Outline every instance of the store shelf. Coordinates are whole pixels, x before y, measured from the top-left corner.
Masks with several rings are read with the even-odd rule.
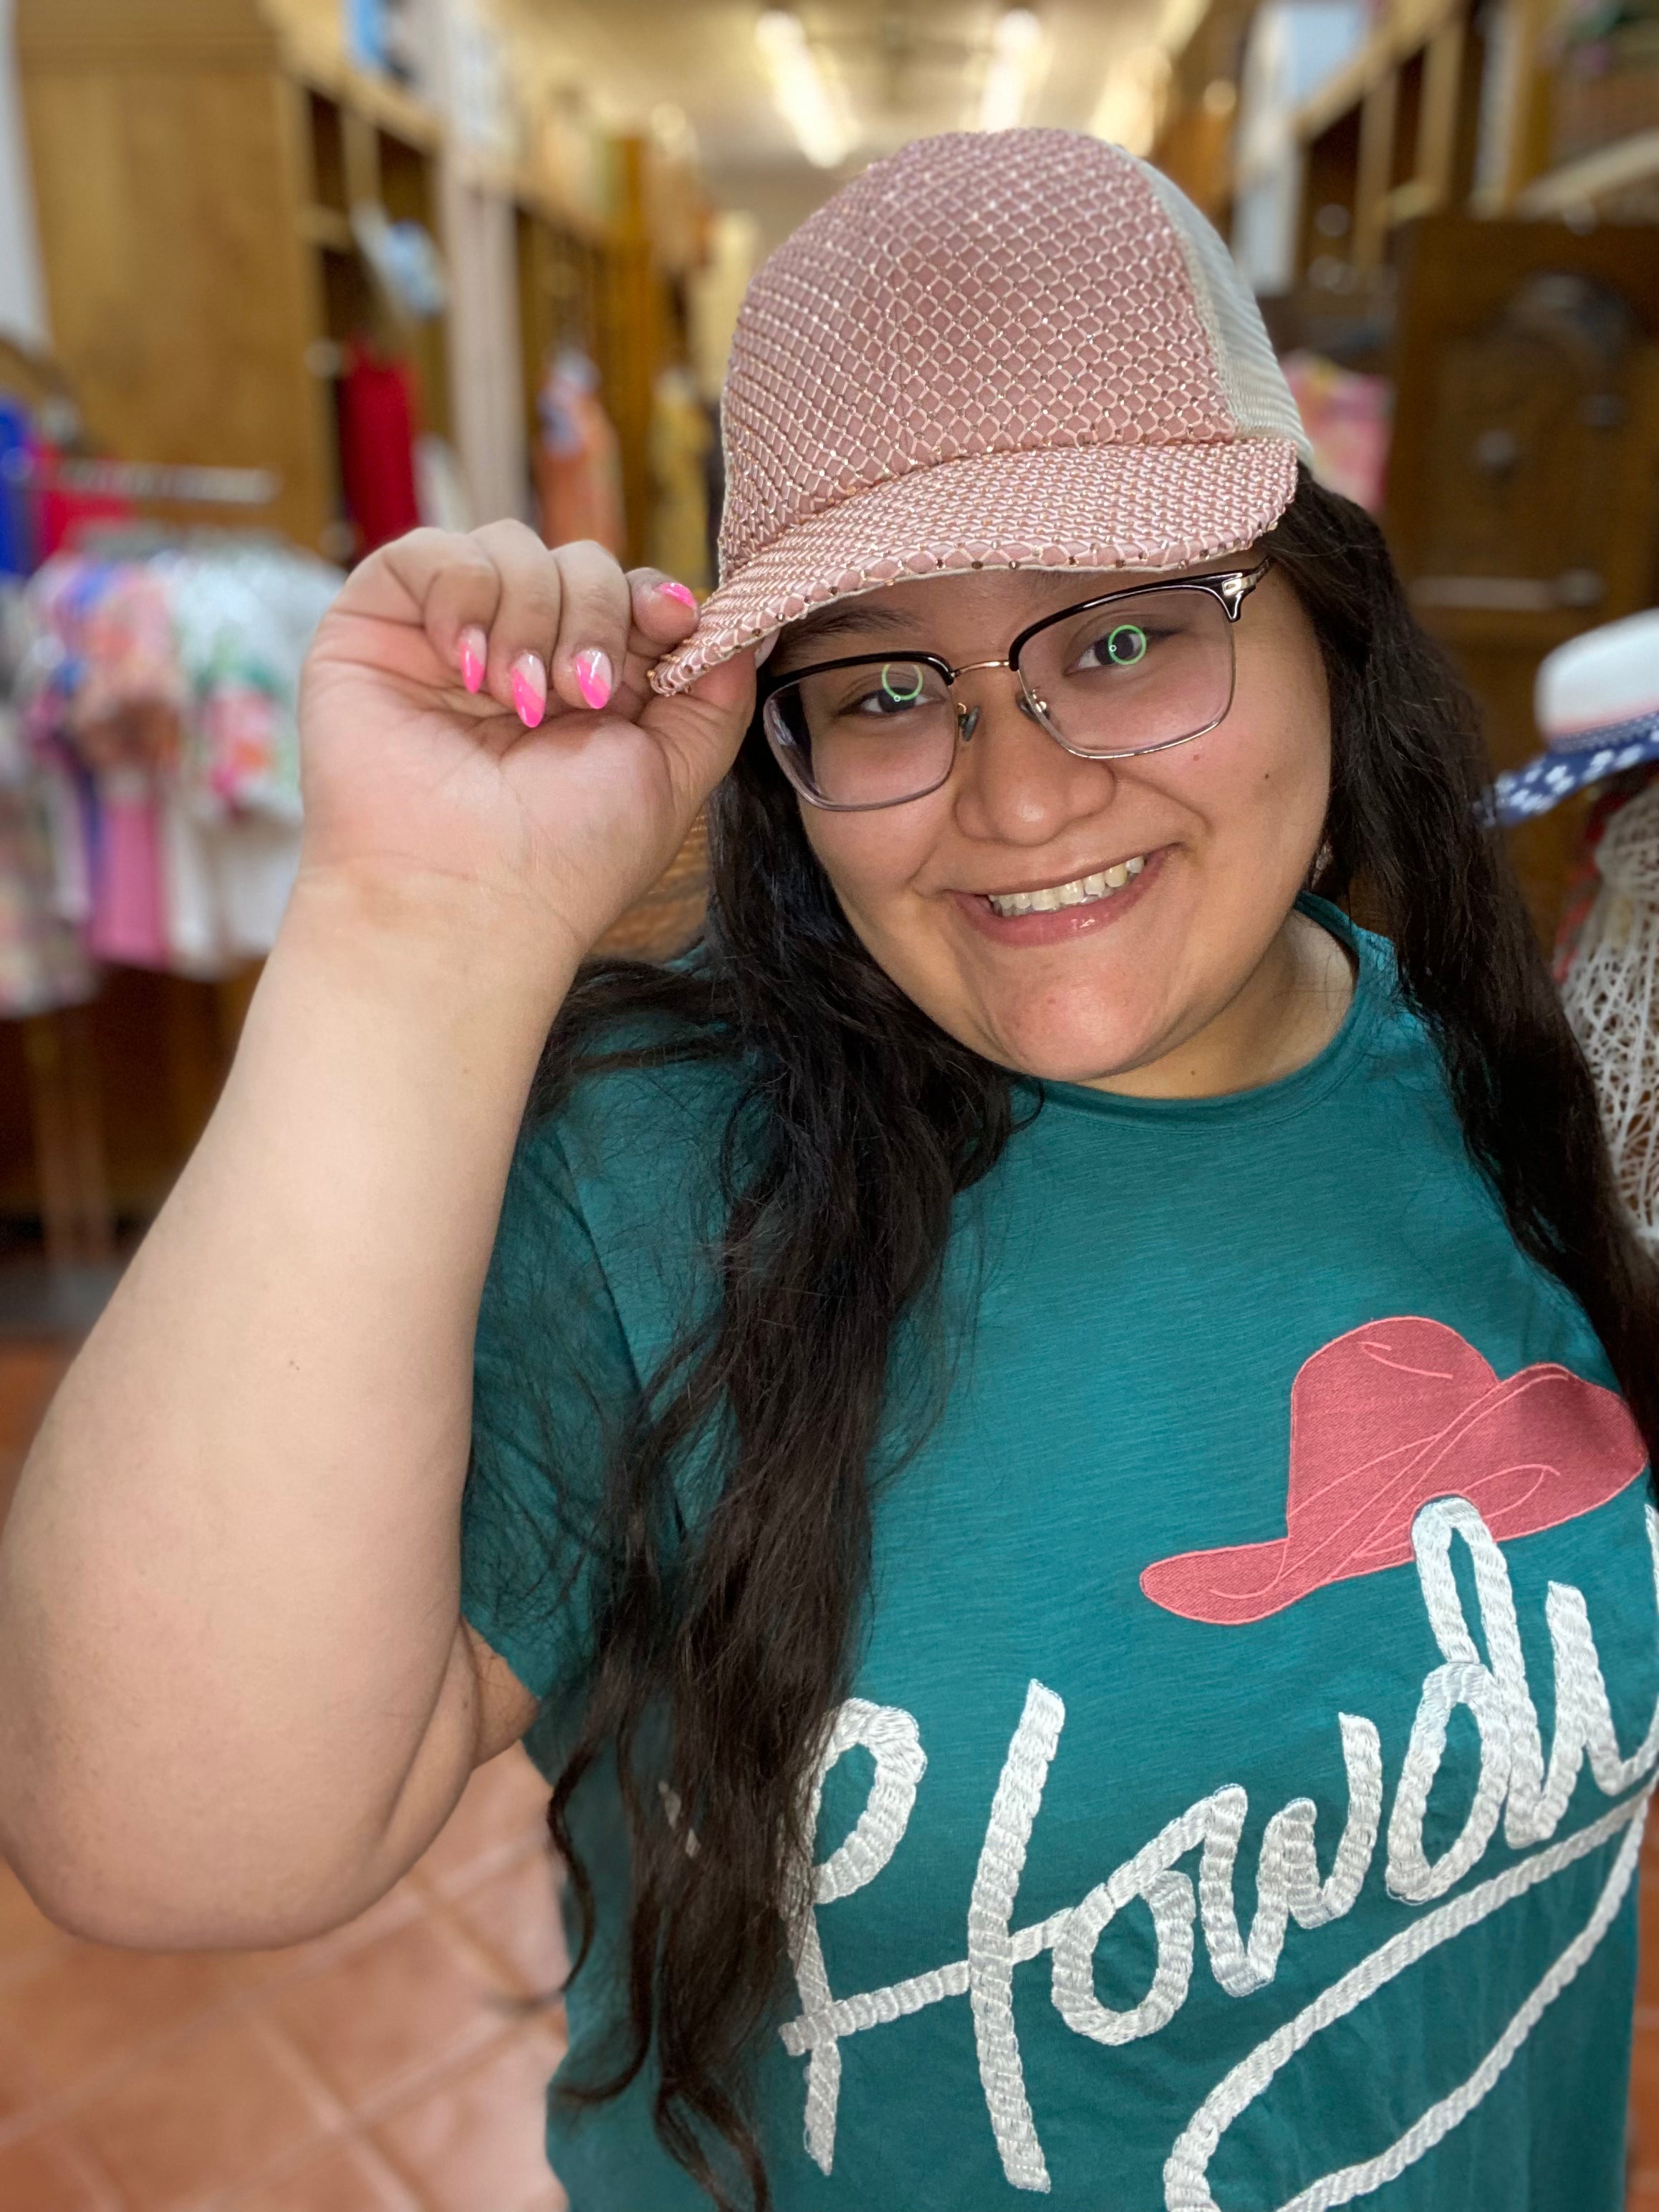
[[[1293,136],[1304,145],[1322,135],[1346,111],[1358,106],[1376,83],[1412,52],[1426,46],[1450,19],[1462,13],[1463,0],[1405,0],[1393,7],[1358,52],[1309,95],[1292,116]]]
[[[1539,177],[1523,187],[1514,202],[1514,213],[1528,217],[1559,216],[1595,204],[1632,187],[1659,179],[1659,128],[1639,132]]]
[[[444,128],[435,110],[387,78],[356,67],[320,40],[302,37],[292,26],[283,26],[282,48],[288,75],[313,91],[346,107],[376,127],[430,155],[436,152],[444,141]]]
[[[298,210],[297,225],[301,238],[309,245],[342,252],[353,251],[353,236],[349,218],[337,210],[321,205],[304,205]]]

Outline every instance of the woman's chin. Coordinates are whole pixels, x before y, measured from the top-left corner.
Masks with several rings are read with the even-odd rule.
[[[1129,1035],[1115,1025],[1103,1031],[1097,1024],[1076,1029],[1033,1025],[1017,1018],[991,1030],[996,1043],[981,1047],[989,1057],[1025,1076],[1048,1082],[1087,1085],[1104,1083],[1129,1073],[1158,1055],[1152,1033]]]

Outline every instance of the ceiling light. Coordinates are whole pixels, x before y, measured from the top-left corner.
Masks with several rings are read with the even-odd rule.
[[[990,55],[981,94],[976,128],[984,131],[1000,131],[1019,125],[1045,61],[1042,26],[1036,15],[1027,7],[1010,7],[1000,15],[992,35]]]
[[[856,143],[857,132],[839,88],[828,82],[810,46],[799,16],[782,9],[768,9],[757,19],[756,39],[770,83],[774,101],[809,161],[829,169],[842,161]]]

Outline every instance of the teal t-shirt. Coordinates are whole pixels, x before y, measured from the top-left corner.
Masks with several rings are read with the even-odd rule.
[[[855,1689],[827,1740],[812,1913],[794,1940],[794,1991],[757,2064],[763,2136],[779,2212],[987,2212],[1045,2194],[1059,2212],[1298,2212],[1358,2201],[1376,2212],[1617,2212],[1636,1952],[1634,1863],[1659,1744],[1655,1541],[1644,1448],[1583,1314],[1519,1249],[1465,1152],[1431,1044],[1396,1000],[1389,948],[1318,908],[1359,960],[1353,1006],[1328,1048],[1283,1082],[1219,1099],[1146,1103],[1054,1084],[990,1177],[957,1202],[945,1307],[963,1315],[945,1408],[921,1451],[878,1494],[870,1613]],[[733,1079],[711,1065],[597,1079],[520,1147],[478,1331],[475,1463],[464,1513],[464,1610],[544,1705],[528,1747],[556,1768],[562,1699],[584,1662],[581,1539],[611,1432],[707,1285],[715,1163]],[[550,2106],[549,2153],[576,2212],[675,2212],[705,2202],[656,2145],[643,2087],[590,2113]],[[578,1833],[599,1887],[600,1943],[568,2006],[575,2065],[610,2020],[624,1892],[614,1784],[597,1774],[578,1798]]]

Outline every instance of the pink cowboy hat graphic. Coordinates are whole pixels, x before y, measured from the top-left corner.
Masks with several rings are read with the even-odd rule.
[[[1474,1504],[1499,1541],[1546,1529],[1598,1507],[1638,1477],[1648,1461],[1643,1437],[1620,1396],[1553,1363],[1533,1364],[1503,1380],[1457,1331],[1431,1320],[1402,1316],[1365,1325],[1332,1341],[1306,1360],[1292,1383],[1285,1535],[1273,1540],[1180,1554],[1146,1566],[1139,1585],[1154,1604],[1185,1618],[1223,1626],[1253,1622],[1289,1607],[1322,1586],[1407,1564],[1413,1557],[1411,1527],[1419,1508],[1435,1497],[1455,1493]]]

